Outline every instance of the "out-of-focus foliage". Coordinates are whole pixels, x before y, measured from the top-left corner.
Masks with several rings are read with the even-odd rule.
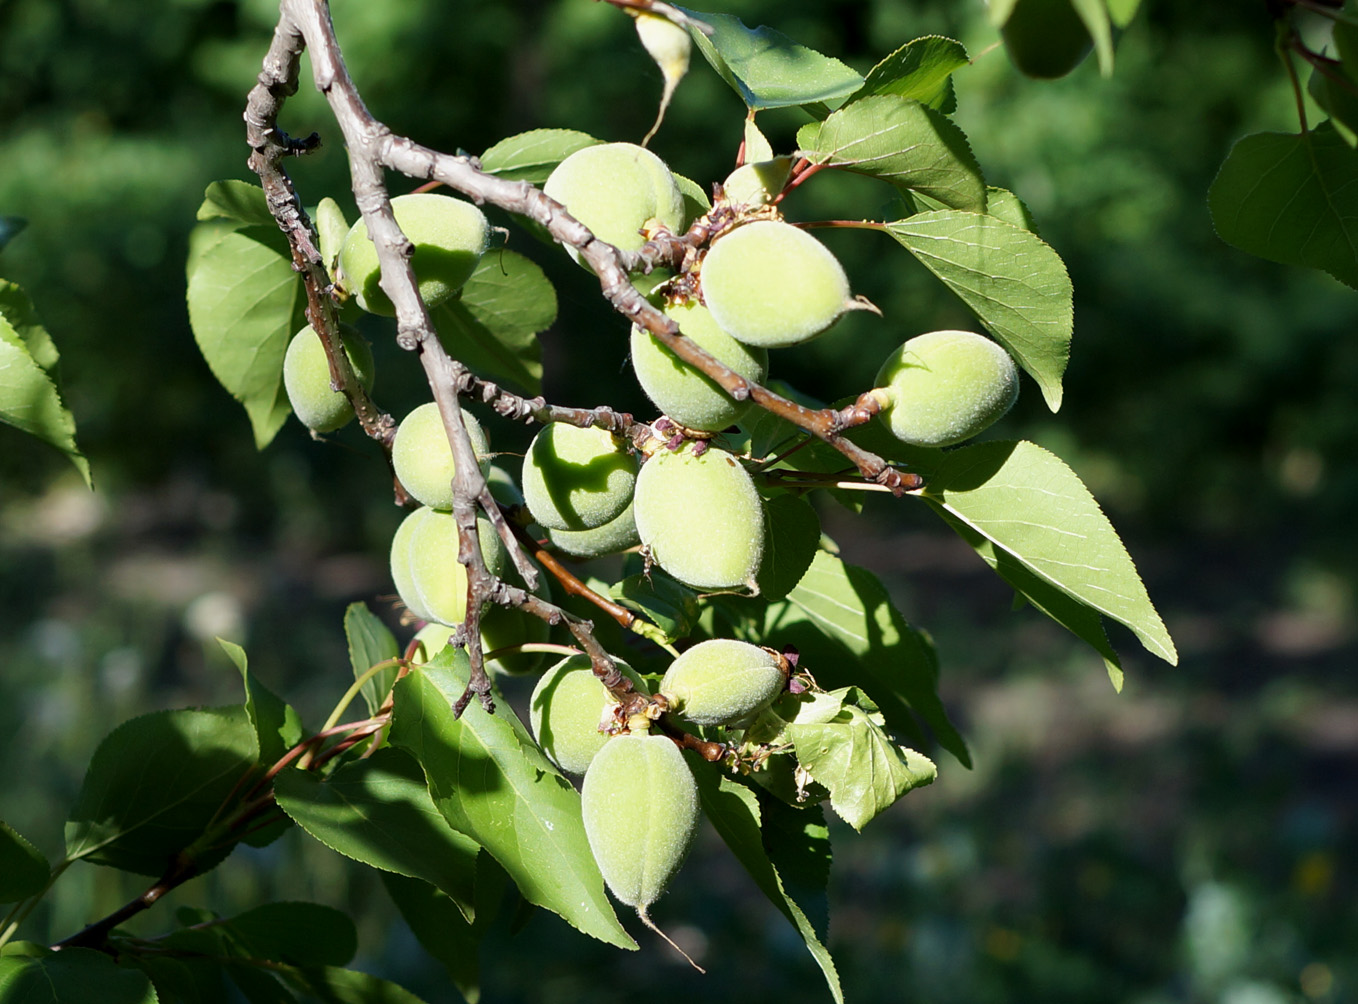
[[[993,183],[1018,192],[1073,273],[1077,325],[1060,421],[1051,419],[1031,383],[1001,431],[1031,437],[1069,459],[1122,528],[1185,656],[1178,671],[1128,660],[1128,692],[1116,700],[1070,641],[1029,614],[1007,615],[1008,597],[966,549],[873,508],[883,535],[869,540],[829,523],[847,558],[870,554],[910,613],[934,629],[944,662],[944,697],[969,736],[990,736],[970,774],[955,766],[874,833],[845,841],[830,884],[839,917],[830,935],[850,1001],[1339,1001],[1355,993],[1353,903],[1358,836],[1351,798],[1358,706],[1352,684],[1358,368],[1358,298],[1330,278],[1248,257],[1214,236],[1205,204],[1207,187],[1233,141],[1246,132],[1297,127],[1263,5],[1148,3],[1120,39],[1114,77],[1102,80],[1092,59],[1056,83],[1026,81],[1008,63],[979,0],[745,0],[720,6],[867,71],[875,54],[931,32],[960,38],[977,63],[956,73],[961,121]],[[353,431],[317,448],[294,421],[257,454],[243,412],[214,382],[189,335],[184,297],[185,237],[210,179],[247,176],[241,110],[274,24],[268,0],[10,0],[0,6],[0,216],[29,220],[0,253],[0,275],[24,285],[62,353],[62,389],[101,491],[91,496],[58,452],[0,427],[0,762],[25,782],[7,821],[52,853],[87,756],[113,724],[149,709],[232,700],[239,677],[210,638],[249,641],[252,671],[312,712],[350,675],[339,627],[346,603],[389,592],[383,550],[398,519],[378,452]],[[607,140],[637,140],[653,121],[661,80],[624,16],[590,0],[333,2],[337,31],[366,101],[391,126],[435,147],[479,152],[509,133],[538,126],[579,129]],[[689,999],[718,985],[731,998],[821,1000],[813,968],[794,932],[757,902],[715,840],[705,840],[688,867],[706,877],[677,885],[656,911],[703,918],[702,928],[670,933],[720,966],[703,984],[649,951],[626,957],[573,937],[551,917],[505,918],[482,965],[488,999],[620,1000],[663,967],[653,999]],[[972,324],[929,275],[851,234],[820,233],[887,320],[860,314],[776,363],[776,378],[833,372],[844,394],[865,388],[885,355],[910,334]],[[284,839],[176,892],[174,901],[233,912],[269,896],[315,899],[356,910],[367,963],[435,999],[453,999],[442,971],[412,971],[413,940],[359,905],[381,896],[340,862]],[[563,298],[560,321],[543,340],[549,398],[646,410],[629,374],[597,373],[595,343],[622,352],[628,329],[593,297]],[[725,177],[740,139],[737,96],[696,60],[653,144],[685,176]],[[322,152],[290,166],[309,205],[331,194],[351,213],[342,147],[319,97],[304,87],[283,118],[294,134],[322,133]],[[33,935],[62,937],[134,894],[102,870],[76,865]],[[879,195],[864,180],[824,178],[788,200],[796,218],[834,217]],[[377,345],[381,403],[399,415],[419,399],[416,371],[392,345]],[[758,119],[777,147],[788,145],[804,117],[774,108]],[[515,248],[579,290],[574,265],[525,242]],[[488,422],[498,449],[523,448],[523,432]]]

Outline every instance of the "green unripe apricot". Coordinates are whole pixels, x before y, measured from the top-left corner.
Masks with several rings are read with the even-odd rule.
[[[522,470],[522,491],[526,504],[534,519],[544,528],[581,531],[599,527],[619,516],[631,500],[636,477],[636,463],[623,440],[598,427],[583,428],[558,422],[546,425],[533,440],[525,457]]]
[[[609,724],[618,704],[593,672],[589,656],[577,655],[566,658],[545,672],[536,684],[530,699],[530,725],[534,736],[549,758],[564,772],[583,776],[598,751],[612,738],[599,727]],[[648,693],[647,687],[638,674],[626,663],[615,660],[618,668],[633,684],[639,693]]]
[[[548,529],[546,533],[552,544],[565,553],[578,558],[594,558],[609,554],[616,554],[638,545],[640,541],[636,526],[633,502],[629,503],[619,516],[597,528],[580,531]]]
[[[940,447],[952,445],[973,437],[997,421],[1012,407],[1019,393],[1018,369],[1010,355],[996,342],[973,332],[945,330],[927,333],[908,340],[885,361],[876,378],[879,399],[886,397],[880,416],[895,437],[914,446]]]
[[[453,501],[451,484],[456,468],[441,414],[435,402],[428,402],[411,411],[400,424],[392,443],[392,461],[397,477],[409,493],[422,504],[436,509],[451,510]],[[489,467],[489,447],[488,440],[479,422],[464,409],[461,414],[475,453],[481,463],[483,474]]]
[[[392,539],[391,570],[398,594],[406,607],[420,619],[451,625],[462,622],[465,618],[468,582],[466,568],[458,562],[458,534],[455,519],[451,513],[421,507],[407,516]],[[503,545],[490,521],[478,513],[477,522],[480,545],[488,570],[497,575],[503,571],[506,557]]]
[[[566,209],[598,238],[625,251],[637,251],[645,242],[643,231],[663,227],[677,233],[682,231],[684,218],[684,198],[670,170],[660,158],[645,148],[630,143],[612,143],[586,147],[567,156],[553,171],[543,186],[544,193],[565,205]],[[575,249],[567,249],[578,259]]]
[[[718,431],[735,423],[750,407],[750,401],[737,402],[708,376],[682,360],[642,328],[633,325],[631,336],[631,359],[639,382],[648,396],[665,415],[682,425],[695,430]],[[744,345],[721,330],[707,309],[695,301],[666,307],[664,312],[677,323],[685,336],[743,377],[755,383],[762,383],[767,373],[768,359],[767,350]]]
[[[750,345],[769,348],[796,345],[812,339],[830,327],[846,309],[853,309],[848,280],[840,263],[824,245],[804,231],[783,221],[762,220],[739,226],[715,240],[703,259],[700,280],[703,299],[717,325],[731,337]]]
[[[285,353],[283,372],[284,386],[294,413],[302,423],[315,432],[326,433],[340,429],[353,418],[353,408],[344,393],[332,390],[328,362],[322,342],[311,326],[307,325],[292,338]],[[374,364],[370,346],[357,330],[347,325],[340,325],[341,343],[360,384],[366,389],[372,389],[374,375]]]
[[[638,533],[653,560],[678,580],[698,589],[729,589],[752,585],[763,554],[764,520],[761,502],[750,475],[732,454],[712,446],[700,453],[688,442],[677,451],[661,450],[644,463],[637,479],[634,508]]]
[[[639,915],[649,923],[648,908],[660,896],[685,858],[695,832],[699,816],[698,789],[685,759],[673,741],[663,735],[626,734],[610,739],[594,758],[584,778],[581,794],[582,819],[592,852],[609,889],[622,902],[636,908]]]
[[[672,711],[697,726],[742,726],[766,707],[784,690],[788,677],[786,662],[768,650],[746,642],[730,639],[710,639],[693,646],[672,663],[658,687],[658,692],[669,698]]]
[[[480,209],[466,201],[435,193],[412,193],[392,198],[391,205],[397,223],[415,248],[411,263],[417,277],[419,292],[426,306],[432,308],[445,300],[462,287],[475,269],[488,244],[489,224]],[[395,315],[395,307],[379,285],[380,271],[376,250],[364,221],[360,218],[349,231],[340,253],[340,270],[343,283],[364,311],[389,316]]]
[[[1070,0],[1018,0],[1001,29],[1001,35],[1012,62],[1024,74],[1034,78],[1053,79],[1066,75],[1087,57],[1093,48],[1092,36]]]

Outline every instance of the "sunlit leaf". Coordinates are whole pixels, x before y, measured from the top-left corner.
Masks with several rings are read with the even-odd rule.
[[[956,102],[952,80],[953,72],[969,64],[966,49],[959,42],[940,36],[927,36],[914,40],[887,56],[869,72],[862,86],[850,101],[877,94],[893,94],[914,100],[949,115],[955,110]]]
[[[537,129],[505,138],[488,149],[480,158],[482,170],[507,180],[521,180],[540,186],[559,163],[573,152],[602,142],[582,132],[566,129]]]

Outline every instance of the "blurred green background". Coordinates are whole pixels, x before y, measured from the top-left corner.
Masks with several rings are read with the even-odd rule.
[[[940,778],[857,836],[836,823],[830,938],[850,1001],[1009,1002],[1336,1002],[1358,998],[1358,645],[1352,628],[1358,531],[1358,296],[1324,276],[1252,259],[1215,239],[1204,192],[1233,141],[1247,132],[1297,128],[1264,4],[1184,4],[1150,0],[1120,43],[1116,76],[1104,81],[1090,61],[1061,82],[1034,83],[1013,72],[977,0],[732,0],[720,7],[866,69],[885,53],[924,33],[959,37],[978,61],[957,75],[958,115],[991,182],[1017,190],[1073,273],[1077,327],[1063,410],[1052,416],[1031,388],[994,435],[1025,436],[1054,449],[1084,477],[1124,536],[1182,652],[1178,668],[1155,662],[1117,630],[1129,683],[1115,696],[1096,657],[1032,611],[1011,612],[1009,591],[919,505],[873,501],[861,518],[827,506],[823,520],[846,554],[885,577],[905,614],[938,640],[945,701],[974,749],[972,772],[940,753]],[[219,634],[247,646],[253,670],[316,723],[347,685],[341,614],[356,599],[390,614],[385,548],[399,517],[379,454],[352,428],[319,445],[292,421],[264,452],[255,452],[244,412],[215,384],[187,329],[182,264],[194,212],[209,181],[248,177],[241,112],[277,13],[266,0],[0,0],[0,214],[26,217],[29,228],[0,254],[0,273],[29,290],[63,354],[63,389],[97,482],[91,495],[56,452],[0,427],[0,760],[7,777],[0,815],[58,859],[62,821],[93,747],[117,722],[152,709],[237,701],[239,679],[211,639]],[[638,140],[653,119],[660,79],[618,11],[591,1],[334,0],[335,26],[368,105],[394,128],[436,148],[479,152],[506,134],[541,126],[577,128],[609,140]],[[682,998],[828,1000],[806,951],[709,831],[655,917],[710,968],[699,978],[649,936],[632,956],[586,941],[552,916],[504,917],[482,955],[487,1001],[602,1001]],[[293,835],[264,850],[245,849],[173,899],[230,913],[267,897],[308,898],[353,909],[361,922],[362,965],[436,1001],[457,997],[385,905],[379,884]],[[854,315],[817,343],[778,355],[775,374],[827,400],[863,389],[891,347],[920,331],[971,324],[940,286],[883,236],[820,231],[886,319]],[[543,340],[549,400],[648,411],[625,363],[625,330],[566,257],[517,231],[512,241],[557,279],[562,316]],[[706,65],[696,60],[653,147],[681,173],[709,184],[730,170],[743,108]],[[75,867],[21,934],[55,941],[141,891],[108,871]],[[332,194],[351,212],[342,146],[320,99],[305,83],[281,123],[294,134],[321,133],[322,151],[290,166],[307,203]],[[874,213],[884,190],[828,180],[799,191],[786,206],[794,220]],[[398,416],[423,398],[416,367],[375,329],[379,402]],[[760,117],[776,148],[791,146],[797,113]],[[496,448],[521,451],[526,431],[490,421]],[[145,933],[171,927],[168,907],[137,919]]]

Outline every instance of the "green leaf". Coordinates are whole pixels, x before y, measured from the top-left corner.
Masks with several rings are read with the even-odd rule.
[[[269,764],[275,763],[303,739],[304,729],[297,712],[273,693],[249,673],[247,655],[240,645],[218,638],[218,643],[240,672],[246,694],[245,707],[257,737],[260,761]]]
[[[20,217],[5,215],[0,215],[0,252],[27,226],[27,220]]]
[[[540,186],[559,163],[572,153],[589,146],[598,145],[601,141],[585,133],[566,129],[537,129],[505,138],[487,150],[480,158],[482,170],[507,180],[521,180]]]
[[[189,848],[215,821],[229,798],[241,796],[240,779],[257,766],[258,740],[244,707],[168,710],[133,718],[113,730],[97,747],[66,825],[67,858],[86,860],[146,875],[161,876],[174,856]],[[203,872],[225,858],[231,846],[199,851],[194,863]]]
[[[784,598],[797,584],[810,566],[819,546],[820,536],[820,521],[814,508],[805,498],[788,494],[780,494],[764,501],[765,517],[765,538],[764,555],[756,576],[761,598],[769,602]]]
[[[1222,239],[1244,251],[1280,263],[1307,266],[1323,270],[1350,287],[1358,288],[1358,152],[1347,144],[1331,122],[1324,122],[1306,134],[1263,133],[1246,136],[1235,144],[1208,191],[1208,202],[1215,228]]]
[[[941,36],[926,36],[912,41],[886,57],[869,72],[861,88],[850,98],[850,102],[876,94],[892,94],[917,101],[945,114],[951,114],[957,107],[951,74],[969,62],[965,47],[957,41]]]
[[[990,186],[987,190],[987,214],[1019,228],[1037,234],[1038,229],[1028,207],[1017,195],[1006,189]]]
[[[47,442],[65,454],[77,469],[88,486],[92,487],[89,463],[76,445],[74,417],[64,405],[50,371],[58,362],[55,345],[36,317],[30,302],[17,285],[0,279],[0,421]]]
[[[50,865],[42,853],[13,828],[0,820],[0,903],[16,902],[42,890],[47,884],[50,874]]]
[[[356,678],[378,664],[399,657],[401,653],[398,643],[386,625],[363,604],[356,602],[347,607],[344,618],[344,626],[352,669]],[[376,714],[389,693],[399,668],[394,664],[389,668],[380,672],[363,684],[362,693],[371,715]]]
[[[862,77],[838,60],[810,49],[767,27],[750,29],[732,15],[701,12],[680,7],[685,13],[709,25],[713,31],[710,37],[692,26],[688,29],[699,50],[716,71],[740,96],[748,108],[756,110],[836,101],[849,96],[862,84]]]
[[[420,765],[404,751],[384,747],[370,757],[345,764],[324,780],[305,770],[284,770],[274,781],[279,806],[310,835],[339,853],[379,869],[421,879],[451,896],[470,921],[473,917],[476,858],[480,848],[473,839],[452,829],[432,800]]]
[[[686,226],[691,225],[693,221],[706,214],[711,208],[711,202],[708,193],[695,181],[679,174],[674,174],[674,179],[684,199],[684,221]]]
[[[832,857],[831,844],[823,810],[819,805],[795,807],[756,789],[762,820],[762,844],[783,881],[784,888],[807,914],[819,936],[825,938],[829,925],[829,906],[827,893]]]
[[[352,959],[357,950],[357,933],[353,922],[348,915],[334,908],[307,902],[272,902],[254,908],[229,919],[222,926],[247,957],[303,966],[344,965]]]
[[[530,260],[514,252],[504,250],[487,252],[459,295],[431,312],[441,341],[450,354],[480,375],[510,383],[531,394],[540,393],[542,372],[540,345],[536,336],[554,322],[558,308],[555,290],[541,269]]]
[[[1033,233],[993,216],[945,210],[923,213],[886,225],[887,232],[904,246],[969,306],[985,326],[1037,382],[1049,407],[1056,412],[1062,400],[1061,380],[1067,363],[1073,327],[1073,289],[1064,264],[1058,254]]]
[[[1118,29],[1125,29],[1133,19],[1140,5],[1141,0],[1107,0],[1108,9],[1113,23]]]
[[[839,1004],[843,1004],[844,998],[838,975],[832,959],[802,907],[788,892],[779,871],[772,862],[763,842],[761,808],[755,792],[748,787],[698,762],[697,754],[689,750],[685,755],[692,759],[703,812],[759,888],[796,929],[823,973],[833,998]]]
[[[264,191],[261,186],[237,180],[226,180],[211,183],[206,189],[204,200],[197,212],[196,219],[201,222],[218,219],[234,221],[247,226],[264,226],[277,228],[277,224],[269,209]]]
[[[470,674],[465,651],[445,651],[434,660],[397,683],[390,742],[412,754],[423,766],[435,804],[454,828],[472,837],[501,864],[528,901],[555,912],[580,931],[619,947],[637,947],[616,918],[584,833],[578,792],[552,767],[508,705],[502,699],[491,716],[474,699],[460,719],[454,719],[451,705],[461,697]]]
[[[697,592],[654,569],[650,574],[637,574],[629,576],[611,586],[608,593],[622,605],[642,615],[658,627],[666,641],[673,641],[691,634],[700,614]]]
[[[1057,457],[1033,443],[998,441],[964,447],[946,454],[940,467],[929,476],[921,496],[933,506],[1004,550],[1034,575],[1082,603],[1130,628],[1148,651],[1170,663],[1178,663],[1174,645],[1118,535],[1078,476]]]
[[[36,957],[9,955],[0,958],[0,1004],[156,1004],[157,996],[145,973],[120,966],[104,953],[84,948],[68,948],[59,952]]]
[[[940,744],[966,766],[971,766],[965,743],[948,718],[937,694],[937,663],[930,643],[907,624],[892,604],[884,585],[869,571],[846,563],[825,551],[818,551],[807,573],[783,602],[770,604],[762,634],[765,644],[777,647],[791,642],[803,653],[799,667],[809,670],[823,688],[860,686],[882,710],[888,727],[903,737],[922,743],[923,737],[911,714],[918,714],[930,726]]]
[[[300,276],[293,270],[291,259],[277,248],[278,228],[253,227],[240,231],[227,229],[218,222],[202,223],[192,243],[188,263],[188,307],[190,324],[199,348],[217,380],[246,408],[258,449],[268,445],[291,411],[282,387],[282,364],[288,341],[305,323],[305,299]]]
[[[390,896],[422,947],[443,966],[459,991],[469,1004],[476,1004],[480,997],[480,977],[477,953],[480,939],[478,930],[468,922],[452,899],[426,882],[388,872],[382,874],[382,880]]]
[[[951,208],[984,212],[987,191],[980,168],[962,131],[943,114],[912,99],[889,93],[861,98],[833,113],[821,123],[811,122],[797,131],[798,152],[811,162],[878,178],[908,192],[917,191]]]
[[[325,1004],[423,1004],[422,1000],[397,984],[365,973],[333,967],[314,967],[302,968],[286,967],[278,970],[278,975],[282,982],[309,1000],[315,1000]]]

